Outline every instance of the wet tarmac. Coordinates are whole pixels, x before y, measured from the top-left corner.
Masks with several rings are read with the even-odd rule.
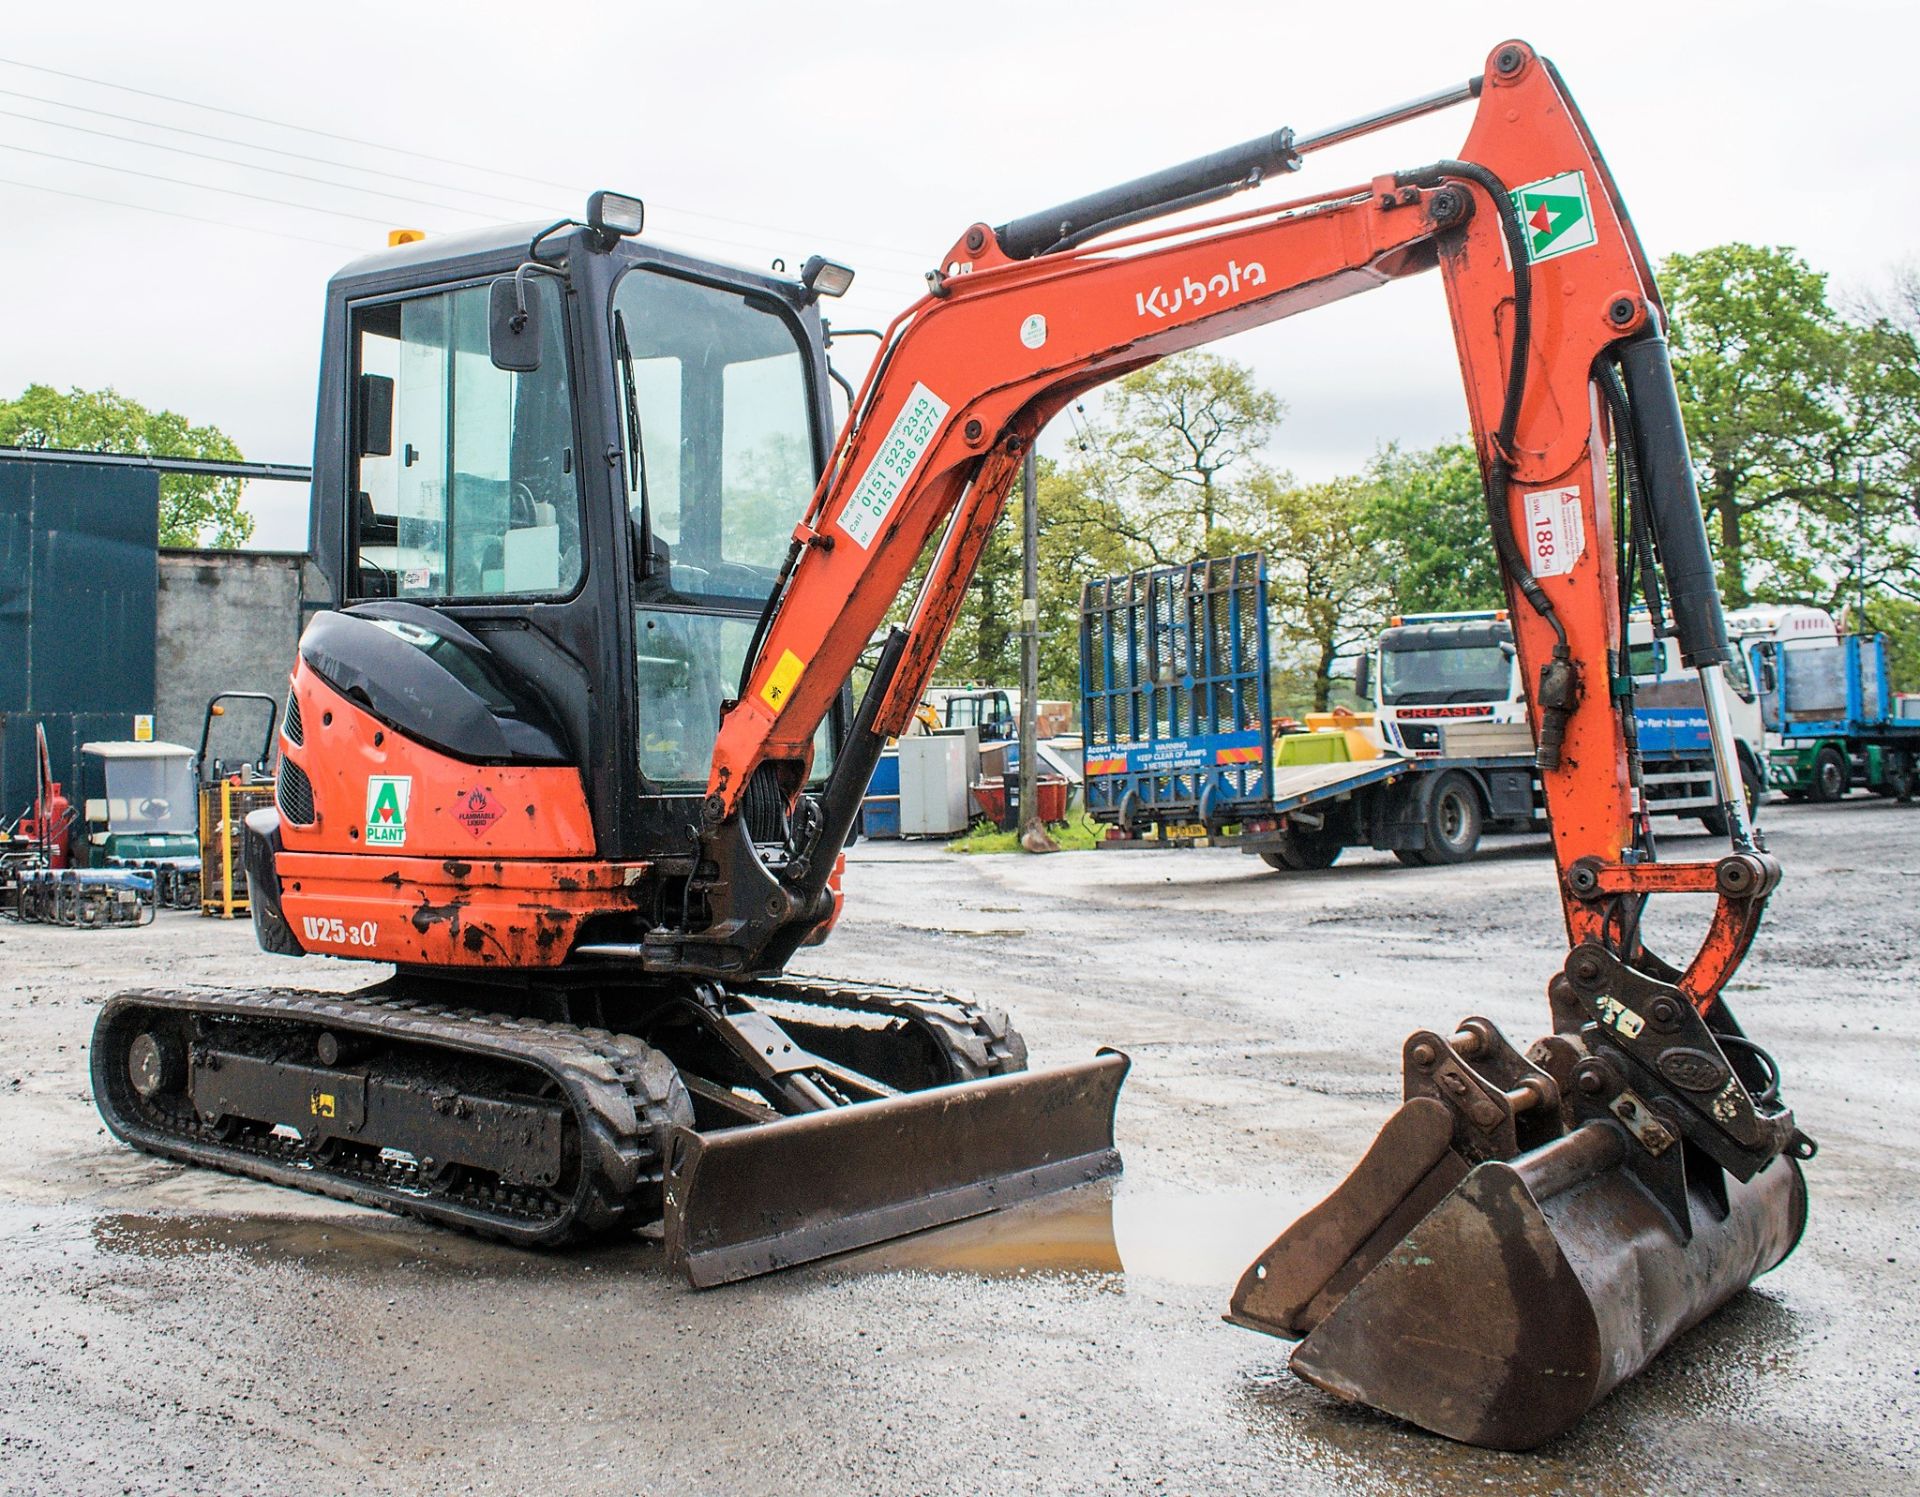
[[[696,1295],[665,1273],[659,1245],[641,1236],[547,1257],[133,1155],[103,1133],[88,1095],[84,1050],[98,1001],[120,987],[161,983],[360,985],[369,969],[258,956],[245,929],[175,915],[139,932],[55,932],[0,923],[0,1489],[9,1492],[708,1492],[1892,1493],[1920,1487],[1919,1167],[1910,1152],[1920,980],[1920,810],[1864,801],[1835,808],[1768,808],[1768,824],[1789,876],[1732,997],[1748,1029],[1780,1057],[1803,1126],[1820,1140],[1808,1240],[1788,1263],[1676,1345],[1560,1442],[1527,1457],[1466,1450],[1336,1402],[1286,1373],[1287,1344],[1222,1324],[1228,1290],[1250,1258],[1354,1163],[1396,1098],[1399,1043],[1409,1030],[1484,1012],[1523,1043],[1545,1025],[1543,986],[1563,945],[1549,866],[1534,847],[1502,847],[1465,870],[1409,870],[1374,855],[1322,875],[1281,877],[1225,851],[964,860],[897,843],[861,848],[849,869],[850,910],[829,947],[805,953],[808,971],[941,985],[1007,1004],[1043,1064],[1116,1044],[1135,1059],[1119,1115],[1127,1174],[1117,1181],[779,1276]],[[1670,918],[1654,928],[1677,950],[1698,928]]]

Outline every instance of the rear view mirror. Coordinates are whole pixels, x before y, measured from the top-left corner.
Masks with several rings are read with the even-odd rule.
[[[355,418],[358,454],[363,457],[391,455],[394,405],[394,381],[391,377],[364,372],[358,379]]]
[[[531,373],[538,369],[540,362],[540,320],[538,298],[528,294],[525,282],[517,276],[505,276],[491,282],[489,304],[489,352],[491,361],[496,368],[513,373]]]
[[[1372,660],[1370,655],[1363,655],[1357,660],[1354,673],[1354,692],[1362,700],[1371,700],[1372,670]]]

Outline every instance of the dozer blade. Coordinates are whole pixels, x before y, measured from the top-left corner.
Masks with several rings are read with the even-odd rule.
[[[1418,1098],[1394,1115],[1362,1163],[1331,1197],[1279,1238],[1248,1270],[1234,1293],[1229,1320],[1273,1335],[1305,1338],[1291,1356],[1292,1371],[1325,1390],[1466,1443],[1508,1450],[1532,1449],[1564,1432],[1613,1388],[1640,1370],[1668,1343],[1787,1257],[1805,1224],[1806,1195],[1798,1164],[1783,1155],[1745,1184],[1727,1176],[1724,1212],[1703,1184],[1690,1187],[1691,1240],[1623,1165],[1626,1135],[1609,1123],[1591,1123],[1514,1159],[1469,1166],[1445,1146],[1446,1108]]]
[[[703,1134],[680,1128],[669,1147],[664,1235],[669,1263],[684,1271],[694,1287],[707,1287],[758,1275],[984,1213],[1121,1171],[1114,1139],[1114,1111],[1130,1061],[1117,1051],[1104,1051],[1092,1062],[930,1089],[771,1122]]]

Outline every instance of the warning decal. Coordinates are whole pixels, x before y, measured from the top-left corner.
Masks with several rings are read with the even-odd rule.
[[[505,814],[498,801],[491,796],[485,787],[477,785],[470,790],[456,792],[453,813],[454,819],[476,837],[481,836]]]
[[[1524,541],[1531,573],[1538,579],[1569,573],[1584,552],[1586,541],[1580,489],[1578,485],[1524,493],[1526,533]]]
[[[760,695],[767,705],[777,710],[784,705],[803,674],[805,664],[792,650],[784,650],[762,689]]]

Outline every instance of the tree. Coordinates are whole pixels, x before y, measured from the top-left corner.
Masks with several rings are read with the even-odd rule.
[[[1474,449],[1462,440],[1408,453],[1393,443],[1377,452],[1366,469],[1367,495],[1361,514],[1361,526],[1384,559],[1390,585],[1392,612],[1460,611],[1504,606],[1504,592],[1486,510],[1483,477]]]
[[[1277,629],[1300,653],[1294,672],[1288,673],[1285,661],[1275,662],[1311,693],[1313,710],[1328,710],[1334,661],[1370,640],[1382,626],[1392,595],[1381,548],[1371,535],[1364,520],[1377,495],[1364,479],[1348,477],[1317,484],[1293,487],[1268,478],[1257,486],[1258,516],[1254,530],[1243,539],[1267,554],[1270,614]]]
[[[0,401],[0,445],[241,461],[242,454],[234,442],[213,426],[196,426],[174,411],[153,411],[110,388],[90,392],[76,388],[62,394],[49,386],[34,384],[12,401]],[[236,547],[252,536],[254,520],[241,505],[242,481],[208,476],[163,474],[160,486],[159,540],[162,545]]]
[[[1182,562],[1220,553],[1219,534],[1241,525],[1250,489],[1270,472],[1262,454],[1286,411],[1276,395],[1259,387],[1249,367],[1217,355],[1197,352],[1176,355],[1122,378],[1110,388],[1103,403],[1103,422],[1087,443],[1079,466],[1090,490],[1114,505],[1125,538],[1154,562]]]
[[[1735,243],[1668,257],[1660,272],[1672,309],[1674,366],[1725,597],[1732,606],[1747,603],[1759,592],[1796,596],[1819,590],[1818,570],[1833,561],[1807,545],[1809,533],[1828,533],[1851,522],[1853,468],[1871,455],[1877,437],[1871,427],[1851,418],[1850,394],[1858,395],[1860,337],[1829,305],[1825,278],[1791,250]]]

